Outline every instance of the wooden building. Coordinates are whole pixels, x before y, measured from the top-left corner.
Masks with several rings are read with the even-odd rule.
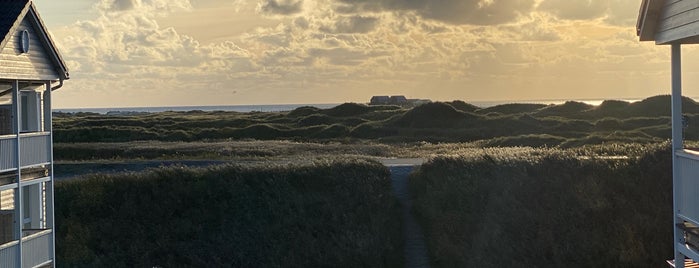
[[[31,0],[0,0],[0,267],[55,267],[55,242],[53,207],[53,178],[51,92],[61,87],[69,76],[65,63],[58,52]]]
[[[699,250],[697,240],[699,221],[699,151],[684,148],[683,140],[682,103],[681,96],[682,92],[681,49],[682,45],[699,44],[699,0],[642,0],[637,26],[637,33],[641,41],[653,41],[658,45],[669,45],[671,54],[672,92],[672,133],[673,181],[674,243],[674,259],[668,262],[675,267],[698,267],[695,261],[699,261]]]

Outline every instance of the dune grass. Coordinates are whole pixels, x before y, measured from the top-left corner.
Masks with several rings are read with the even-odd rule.
[[[289,112],[258,112],[244,113],[219,111],[211,112],[194,111],[180,112],[145,113],[128,115],[106,115],[83,113],[72,114],[60,113],[55,114],[54,141],[58,143],[126,142],[142,140],[189,142],[254,139],[265,140],[290,140],[302,142],[318,142],[350,140],[368,140],[385,143],[404,142],[473,142],[482,141],[495,146],[554,146],[573,147],[582,144],[600,144],[622,142],[654,143],[668,139],[670,122],[669,118],[670,96],[657,96],[633,103],[609,100],[596,107],[578,102],[568,102],[558,105],[524,104],[506,104],[482,109],[461,101],[429,103],[409,109],[395,106],[369,106],[349,102],[330,109],[302,107]],[[699,104],[685,97],[683,104],[684,111],[690,123],[685,132],[687,139],[699,139],[699,129],[694,122],[699,114]]]
[[[665,265],[664,260],[672,256],[672,188],[670,152],[667,143],[644,147],[611,148],[607,151],[627,151],[628,158],[605,158],[596,156],[600,148],[589,147],[573,150],[518,148],[491,148],[459,155],[433,158],[410,177],[410,186],[415,198],[414,203],[415,212],[425,231],[430,258],[434,267],[661,267]]]
[[[341,159],[337,158],[308,164],[249,166],[232,165],[212,167],[204,169],[181,168],[160,168],[149,172],[126,175],[95,175],[82,179],[60,182],[56,186],[57,257],[61,266],[78,267],[400,267],[403,261],[400,212],[396,200],[392,197],[388,169],[375,162],[358,159]]]

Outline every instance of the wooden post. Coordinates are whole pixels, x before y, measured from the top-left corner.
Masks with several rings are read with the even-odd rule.
[[[20,131],[21,125],[20,116],[21,118],[20,108],[19,80],[13,80],[13,106],[13,115],[14,133],[16,136],[16,144],[15,157],[17,165],[17,186],[15,194],[15,213],[16,217],[15,228],[15,237],[18,241],[18,256],[17,260],[18,262],[17,267],[22,267],[22,244],[23,206],[21,172],[21,141]]]
[[[46,184],[46,194],[45,199],[47,203],[46,206],[47,228],[52,230],[51,236],[52,236],[49,255],[50,258],[53,262],[53,267],[56,267],[55,248],[56,234],[54,204],[54,176],[53,153],[52,109],[51,100],[51,82],[47,81],[46,83],[43,101],[44,117],[44,131],[48,131],[50,134],[49,146],[48,150],[49,154],[50,167],[49,172],[50,179]]]
[[[678,203],[681,198],[680,193],[681,187],[680,182],[681,182],[678,158],[676,152],[683,149],[683,137],[682,133],[683,129],[682,118],[682,88],[681,65],[681,43],[673,43],[671,46],[671,58],[672,94],[671,98],[672,132],[672,148],[673,170],[673,227],[674,237],[673,241],[674,251],[675,267],[680,268],[684,268],[684,263],[685,256],[679,252],[678,247],[685,244],[683,232],[676,226],[683,223],[685,222],[677,216],[680,212]]]

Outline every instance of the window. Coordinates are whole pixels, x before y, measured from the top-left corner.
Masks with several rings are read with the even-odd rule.
[[[7,135],[12,134],[14,133],[13,129],[12,116],[12,106],[10,105],[0,105],[0,135]]]
[[[14,241],[14,231],[15,227],[14,222],[15,213],[14,208],[14,189],[9,189],[11,190],[0,191],[0,245],[4,244],[8,242]]]
[[[23,216],[22,227],[24,229],[39,229],[44,228],[43,219],[43,198],[41,188],[41,184],[35,184],[22,187],[22,218]]]
[[[37,92],[33,91],[21,91],[20,96],[20,132],[35,132],[40,131],[39,124],[40,126],[40,96]]]

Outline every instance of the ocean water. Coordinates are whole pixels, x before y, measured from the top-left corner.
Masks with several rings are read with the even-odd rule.
[[[103,114],[112,113],[139,112],[153,113],[157,112],[174,111],[218,111],[251,112],[277,112],[290,111],[300,107],[307,106],[315,107],[323,109],[331,108],[339,105],[342,103],[336,103],[332,104],[281,104],[259,105],[242,105],[220,106],[181,106],[159,107],[126,107],[104,108],[62,108],[54,109],[54,112],[74,113],[81,112],[87,112]],[[515,101],[479,101],[467,102],[479,107],[485,108],[503,104],[518,103],[549,104],[562,104],[570,100],[519,100]],[[593,105],[600,105],[604,100],[602,99],[585,99],[581,100],[572,100]],[[642,99],[618,99],[623,101],[632,102],[640,101]]]
[[[223,111],[248,112],[273,112],[290,111],[303,106],[310,106],[325,109],[331,108],[340,104],[281,104],[279,105],[242,105],[220,106],[179,106],[157,107],[126,107],[104,108],[68,108],[66,109],[60,108],[52,110],[55,112],[74,113],[81,112],[89,112],[103,114],[118,112],[143,112],[152,113],[170,111],[184,112],[185,111]]]

